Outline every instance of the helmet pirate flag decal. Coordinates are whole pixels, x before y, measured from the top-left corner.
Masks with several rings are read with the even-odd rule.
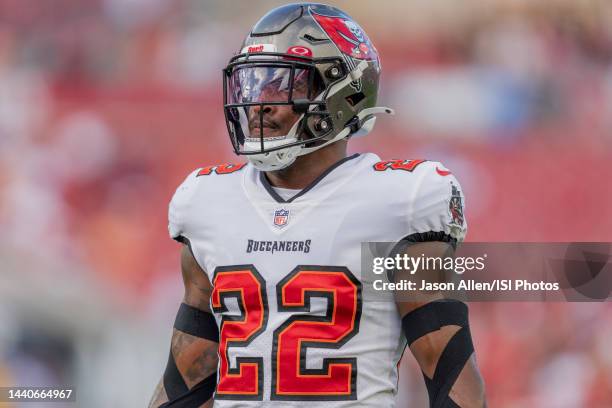
[[[363,60],[377,60],[378,56],[376,50],[365,33],[357,23],[349,19],[341,17],[334,17],[321,15],[311,10],[311,14],[328,36],[334,42],[341,52],[353,58]]]

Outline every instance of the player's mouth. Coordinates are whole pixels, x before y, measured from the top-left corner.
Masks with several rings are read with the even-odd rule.
[[[274,134],[280,127],[276,123],[264,119],[262,124],[263,126],[263,135],[268,136]],[[261,128],[260,122],[261,121],[257,120],[250,123],[249,122],[249,126],[252,136],[258,136]]]

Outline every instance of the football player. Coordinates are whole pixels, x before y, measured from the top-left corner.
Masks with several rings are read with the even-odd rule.
[[[360,254],[361,242],[411,242],[408,253],[443,255],[466,235],[462,192],[456,179],[439,163],[422,160],[382,160],[372,153],[347,156],[347,140],[370,133],[377,114],[393,113],[391,109],[376,106],[381,67],[377,51],[362,28],[342,10],[325,5],[306,3],[281,6],[269,12],[255,24],[240,49],[224,70],[224,113],[234,152],[247,158],[246,164],[225,164],[200,168],[188,176],[173,196],[169,211],[170,236],[183,244],[181,262],[185,294],[176,318],[167,367],[151,401],[150,407],[209,407],[258,407],[394,407],[398,380],[398,363],[407,344],[422,369],[432,407],[485,407],[484,388],[474,356],[465,303],[432,298],[421,302],[373,301],[363,298],[364,278]]]

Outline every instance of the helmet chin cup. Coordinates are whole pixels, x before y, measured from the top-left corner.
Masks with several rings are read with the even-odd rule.
[[[261,171],[267,172],[268,171],[274,171],[283,169],[291,165],[296,160],[297,156],[295,153],[294,148],[288,148],[282,150],[247,156],[250,163],[256,168]]]
[[[272,171],[284,169],[292,164],[296,159],[301,149],[301,145],[297,145],[269,152],[256,154],[251,154],[247,155],[247,159],[252,163],[254,167],[261,171]],[[279,140],[264,141],[266,148],[272,148],[287,143],[296,142],[296,137],[286,137]],[[260,151],[260,141],[247,142],[245,144],[245,151]]]

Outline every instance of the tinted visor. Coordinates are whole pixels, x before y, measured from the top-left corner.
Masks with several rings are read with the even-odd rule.
[[[310,69],[306,68],[259,66],[245,66],[235,68],[229,77],[228,86],[229,104],[257,103],[288,103],[295,99],[309,99]]]
[[[288,57],[286,61],[270,60],[277,57],[273,56],[267,61],[258,60],[230,63],[224,71],[224,110],[228,131],[236,154],[256,154],[278,150],[291,146],[303,144],[303,138],[312,138],[305,124],[311,117],[326,114],[324,107],[323,96],[319,95],[324,89],[315,64],[294,60]]]

